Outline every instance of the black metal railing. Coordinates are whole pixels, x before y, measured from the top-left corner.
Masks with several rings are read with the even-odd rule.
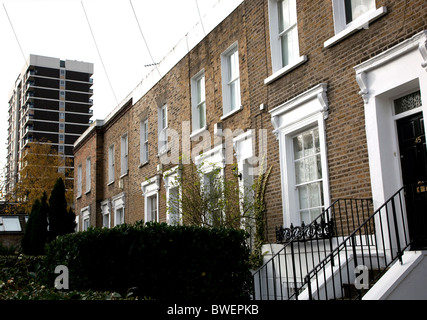
[[[406,213],[405,194],[414,190],[413,186],[403,187],[392,196],[358,227],[341,241],[339,245],[306,275],[303,284],[299,287],[299,291],[306,289],[305,298],[312,300],[343,299],[360,299],[373,283],[378,280],[393,263],[398,260],[402,261],[403,252],[412,244],[408,232],[408,226]],[[362,283],[358,278],[362,275],[356,275],[361,271],[366,273],[366,278],[362,280],[368,282]]]
[[[285,245],[271,257],[263,266],[254,273],[254,299],[260,300],[297,299],[304,287],[306,275],[329,255],[338,244],[337,240],[349,234],[372,214],[372,199],[338,199],[331,206],[323,211],[321,215],[309,224],[296,227],[292,225],[288,228],[279,227],[276,231],[277,242]],[[371,234],[375,234],[375,230],[371,230]]]

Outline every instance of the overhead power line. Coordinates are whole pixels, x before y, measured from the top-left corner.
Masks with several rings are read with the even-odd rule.
[[[204,26],[202,18],[199,7],[198,2],[199,1],[195,0],[197,9],[198,11],[198,13],[201,25],[205,36],[206,36],[206,32]]]
[[[26,58],[23,51],[21,46],[17,35],[14,28],[11,20],[9,16],[4,3],[3,2],[3,7],[5,12],[8,19],[13,32],[16,40],[17,42],[21,53],[27,67],[28,67],[27,59]]]
[[[150,50],[147,42],[145,38],[137,16],[135,11],[131,0],[129,0],[131,7],[137,23],[139,30],[144,42],[148,52],[153,63],[145,66],[150,66],[154,65],[160,77],[161,77],[161,74],[157,66],[159,64],[157,63],[156,63]]]
[[[99,49],[97,43],[92,29],[84,6],[83,1],[81,1],[81,4],[87,21],[92,37],[96,48],[102,65],[107,78],[109,84],[112,92],[118,106],[119,103],[116,96],[110,80],[105,66]]]

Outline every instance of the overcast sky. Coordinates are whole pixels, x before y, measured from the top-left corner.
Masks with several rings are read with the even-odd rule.
[[[132,9],[132,4],[135,11],[143,34],[153,57],[156,62],[161,60],[189,30],[199,23],[199,12],[203,19],[208,18],[212,19],[212,7],[229,0],[184,0],[131,0],[45,0],[3,0],[0,9],[0,167],[5,166],[7,141],[8,96],[29,54],[43,55],[57,58],[90,62],[94,63],[93,87],[94,113],[93,119],[103,119],[131,92],[151,69],[144,66],[152,63]],[[94,42],[85,14],[85,10],[94,35]],[[95,43],[95,40],[100,52],[99,56]],[[100,55],[104,64],[106,73],[100,59]]]

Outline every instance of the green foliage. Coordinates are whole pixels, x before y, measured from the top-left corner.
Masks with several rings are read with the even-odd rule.
[[[98,292],[90,290],[84,291],[78,291],[74,290],[68,291],[60,291],[44,284],[40,280],[45,270],[41,267],[43,264],[43,257],[26,256],[22,255],[0,256],[0,300],[109,300],[136,299],[130,293],[123,297],[114,292]]]
[[[63,235],[74,232],[75,224],[75,215],[71,210],[67,210],[67,202],[65,194],[65,186],[62,178],[58,178],[52,190],[49,200],[49,209],[48,213],[49,221],[49,238],[50,240],[54,239],[58,236]]]
[[[263,260],[263,254],[260,249],[265,242],[265,223],[266,219],[265,215],[266,213],[265,198],[264,200],[266,186],[272,167],[271,167],[265,172],[263,172],[263,168],[260,169],[261,174],[259,174],[258,178],[254,184],[255,193],[254,198],[254,207],[255,231],[255,235],[253,241],[253,247],[251,253],[250,259],[250,263],[253,269],[256,269],[262,266]]]
[[[47,197],[45,191],[41,199],[42,200],[36,200],[33,205],[31,211],[26,227],[26,231],[22,239],[21,245],[24,253],[31,255],[39,255],[44,254],[44,247],[47,241],[48,231],[47,213],[49,209],[47,202]]]
[[[7,246],[0,242],[0,256],[3,255],[10,255],[14,254],[14,252],[19,248],[16,246]]]
[[[71,208],[67,209],[67,205],[65,187],[62,178],[58,178],[54,187],[51,192],[48,204],[46,192],[43,192],[42,198],[35,201],[32,207],[30,215],[27,224],[25,233],[21,243],[22,248],[24,253],[28,255],[42,255],[45,251],[45,244],[59,236],[74,232],[75,224],[75,216]]]
[[[218,167],[214,164],[206,163],[201,163],[200,165],[190,164],[181,167],[181,172],[175,184],[181,191],[180,198],[169,200],[168,208],[179,208],[182,215],[183,224],[208,227],[240,228],[252,219],[251,214],[252,202],[242,192],[239,187],[239,183],[234,173],[227,178],[224,170]],[[207,171],[202,168],[207,165],[210,169]]]
[[[114,291],[124,296],[128,295],[130,287],[134,295],[141,297],[150,297],[160,300],[199,300],[250,299],[252,278],[248,263],[249,250],[246,244],[247,234],[241,230],[221,228],[207,228],[192,226],[169,226],[165,224],[149,223],[138,223],[134,225],[121,225],[111,229],[99,229],[91,228],[87,231],[59,237],[47,245],[46,265],[52,268],[58,265],[68,266],[70,278],[70,289],[77,290]],[[54,279],[50,278],[47,283],[53,283]]]

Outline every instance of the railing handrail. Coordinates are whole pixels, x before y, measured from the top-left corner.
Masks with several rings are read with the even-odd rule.
[[[391,203],[393,207],[393,211],[395,210],[394,205],[395,197],[401,194],[402,191],[406,191],[407,186],[403,186],[383,203],[383,204],[376,209],[373,214],[366,219],[349,235],[345,238],[321,261],[306,275],[303,285],[301,285],[299,289],[302,289],[306,284],[310,285],[312,274],[317,273],[322,267],[326,265],[330,262],[346,247],[346,243],[350,242],[354,242],[354,237],[367,225],[372,222],[372,220],[376,218],[379,213]],[[386,263],[386,268],[392,264],[399,259],[402,263],[402,258],[403,252],[411,245],[412,241],[409,239],[402,249],[398,236],[400,232],[396,231],[397,237],[396,244],[397,242],[398,250],[397,254],[394,258],[392,255],[390,262]],[[368,285],[370,285],[378,279],[378,275],[376,278],[370,279]],[[395,212],[393,212],[394,222],[396,229],[396,219]],[[359,297],[361,298],[361,294]]]
[[[292,240],[284,244],[284,246],[278,251],[267,261],[260,267],[255,271],[253,272],[253,276],[254,275],[262,270],[266,264],[267,264],[271,261],[278,255],[283,251],[289,246],[295,242],[296,242],[296,240]],[[324,216],[325,212],[326,212],[331,208],[339,201],[345,199],[337,199],[326,209],[323,210],[321,214],[312,221],[309,225],[311,225],[318,219]]]
[[[333,221],[335,217],[331,216],[335,214],[334,207],[342,201],[346,206],[350,201],[352,210],[354,201],[356,203],[360,201],[362,203],[362,207],[365,202],[372,202],[372,198],[341,198],[332,202],[330,206],[322,211],[322,213],[318,216],[309,224],[306,226],[314,226],[318,221],[323,219],[329,222]],[[295,243],[300,243],[302,240],[295,239],[291,239],[290,241],[285,243],[283,247],[278,251],[272,255],[272,257],[268,260],[259,268],[252,273],[254,278],[258,275],[260,276],[263,269],[267,267],[272,262],[274,270],[274,261],[278,256],[280,259],[280,255],[290,247],[293,257],[293,247]],[[292,281],[288,281],[288,283],[294,283],[295,289],[300,289],[296,287],[297,284],[295,276],[295,269],[294,271],[294,277]],[[333,232],[331,237],[328,239],[330,243],[331,249],[332,252],[332,238],[335,234]],[[288,298],[291,298],[295,296],[297,299],[298,291],[298,290]],[[321,240],[325,241],[326,239],[315,238],[310,240],[318,241]],[[332,226],[335,230],[336,225]]]
[[[339,198],[332,202],[332,203],[328,208],[324,209],[323,210],[321,214],[314,219],[311,223],[306,226],[309,226],[314,225],[319,218],[320,220],[323,216],[324,218],[325,213],[332,209],[335,205],[341,201],[372,201],[372,198]],[[285,243],[283,247],[272,256],[274,257],[271,258],[255,271],[252,273],[254,274],[258,273],[264,266],[272,260],[279,254],[287,248],[285,247],[291,246],[289,245],[293,243],[300,242],[297,240],[292,240],[290,241]],[[329,220],[331,219],[333,218],[329,218]]]

